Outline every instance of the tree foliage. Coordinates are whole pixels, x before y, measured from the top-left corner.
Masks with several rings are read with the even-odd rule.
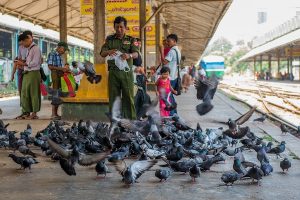
[[[210,45],[209,46],[206,52],[207,55],[212,53],[213,51],[215,55],[218,54],[218,55],[225,54],[229,53],[233,46],[229,40],[223,37],[220,38],[216,40]]]
[[[245,62],[239,62],[239,59],[243,56],[249,51],[248,47],[245,46],[245,42],[243,41],[238,41],[237,44],[238,45],[235,49],[229,40],[225,38],[221,37],[215,41],[210,45],[208,47],[205,53],[205,57],[207,55],[216,55],[221,56],[225,58],[225,66],[231,67],[233,72],[243,72],[249,67],[249,63]]]

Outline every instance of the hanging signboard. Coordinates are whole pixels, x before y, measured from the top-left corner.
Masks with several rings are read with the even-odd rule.
[[[107,0],[106,3],[106,29],[107,35],[114,33],[114,29],[113,22],[116,16],[122,16],[126,18],[127,22],[127,30],[126,34],[127,34],[133,37],[139,37],[139,0]],[[155,24],[151,21],[146,28],[147,42],[147,46],[154,46],[155,44]],[[148,0],[146,2],[146,20],[147,18],[148,20],[152,13],[151,6],[151,2]]]
[[[80,6],[81,15],[93,15],[93,0],[80,0],[80,2],[81,8]]]
[[[130,36],[138,38],[139,36],[139,0],[106,0],[106,35],[109,35],[115,32],[114,31],[113,22],[116,16],[122,16],[126,18],[127,22],[127,30],[126,34],[130,35]],[[155,46],[155,26],[154,22],[150,22],[146,28],[147,42],[147,46]],[[81,0],[81,15],[93,15],[93,0]],[[150,0],[146,0],[146,20],[150,17],[152,13]]]

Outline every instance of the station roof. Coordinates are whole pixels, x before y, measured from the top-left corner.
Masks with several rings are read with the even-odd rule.
[[[168,28],[170,33],[175,33],[178,35],[182,49],[182,53],[186,58],[186,62],[193,62],[197,61],[205,49],[208,43],[212,37],[219,23],[229,7],[231,3],[231,0],[156,0],[158,6],[162,4],[166,4],[161,12],[161,13],[169,27]],[[12,15],[18,18],[49,29],[59,31],[59,0],[0,0],[0,12],[3,14],[7,14]],[[93,42],[93,16],[82,16],[80,12],[80,0],[67,0],[67,13],[68,35],[74,36],[89,42]]]
[[[161,4],[167,2],[175,2],[167,5],[161,13],[169,27],[169,32],[178,34],[179,39],[179,43],[182,47],[182,53],[186,58],[186,64],[193,63],[198,60],[204,51],[215,31],[222,18],[231,4],[231,0],[229,1],[222,0],[220,1],[211,0],[203,1],[192,0],[188,1],[178,0],[155,0]]]
[[[239,60],[240,62],[245,61],[253,61],[254,57],[262,55],[262,60],[268,60],[268,55],[272,55],[273,57],[272,61],[273,60],[277,60],[277,53],[278,49],[280,52],[280,56],[281,58],[285,58],[287,57],[285,53],[285,48],[289,48],[292,45],[294,49],[296,46],[297,50],[300,46],[300,29],[296,30],[288,33],[282,36],[264,44],[255,48],[251,50]]]

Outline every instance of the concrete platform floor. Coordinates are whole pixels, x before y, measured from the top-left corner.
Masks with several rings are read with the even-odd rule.
[[[232,170],[233,158],[228,158],[225,163],[221,163],[213,166],[210,171],[202,173],[196,183],[191,183],[191,179],[188,174],[174,173],[170,179],[163,183],[159,183],[159,180],[154,176],[154,172],[159,166],[157,165],[143,175],[136,184],[128,188],[121,182],[121,177],[115,170],[112,165],[108,165],[112,172],[104,179],[95,179],[96,173],[93,166],[89,167],[76,166],[77,173],[77,177],[70,177],[61,170],[59,164],[52,161],[41,153],[39,149],[32,147],[33,151],[40,154],[37,159],[40,163],[33,166],[32,173],[17,170],[18,166],[6,156],[12,151],[0,149],[0,199],[20,199],[24,200],[35,199],[69,199],[76,200],[83,199],[85,200],[100,199],[193,199],[260,199],[265,200],[300,199],[300,161],[292,158],[292,155],[290,151],[283,152],[283,156],[289,157],[292,161],[292,167],[288,173],[282,174],[279,165],[280,160],[274,156],[270,156],[270,161],[274,168],[273,174],[263,178],[261,186],[255,184],[251,184],[251,180],[245,180],[236,182],[233,186],[220,186],[222,183],[220,179],[222,172]],[[230,117],[234,119],[249,109],[242,104],[231,100],[222,94],[217,93],[213,102],[215,106],[211,112],[204,116],[199,116],[195,110],[195,106],[200,102],[195,99],[195,90],[191,88],[187,93],[177,97],[179,114],[189,123],[194,127],[198,121],[203,128],[215,128],[225,126],[215,121],[225,121]],[[48,101],[44,101],[42,110],[40,114],[41,119],[32,121],[22,120],[12,120],[19,112],[18,103],[18,99],[10,100],[6,101],[0,101],[0,106],[3,110],[4,114],[0,117],[6,119],[4,123],[10,123],[9,129],[21,131],[25,128],[27,123],[32,124],[34,132],[42,129],[49,123],[49,119],[51,108]],[[300,158],[299,143],[299,139],[291,135],[283,136],[280,133],[280,129],[267,120],[265,123],[253,123],[252,120],[260,115],[255,114],[245,125],[249,126],[251,130],[261,137],[267,136],[265,132],[271,135],[278,141],[285,140],[289,149]],[[246,151],[245,154],[246,159],[257,163],[255,152],[250,152]],[[128,160],[125,162],[130,162],[133,160]]]

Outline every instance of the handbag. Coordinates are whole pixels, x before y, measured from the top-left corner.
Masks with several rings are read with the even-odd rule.
[[[47,80],[47,76],[46,76],[42,67],[40,67],[40,69],[41,79],[45,82]]]
[[[175,88],[172,88],[177,91],[177,95],[176,93],[177,97],[179,95],[181,95],[182,85],[182,83],[179,70],[180,64],[178,56],[178,54],[177,50],[174,49],[175,53],[176,51],[177,65],[177,74],[178,72],[177,82]]]
[[[138,66],[142,66],[142,58],[139,52],[138,53],[138,57],[134,59],[133,60],[133,65]]]
[[[42,96],[47,96],[48,93],[45,85],[46,84],[40,83],[40,88]]]
[[[74,78],[72,74],[67,74],[65,73],[61,78],[61,86],[62,92],[69,92],[69,96],[71,97],[75,97],[75,92],[74,92],[76,88],[76,83]]]

